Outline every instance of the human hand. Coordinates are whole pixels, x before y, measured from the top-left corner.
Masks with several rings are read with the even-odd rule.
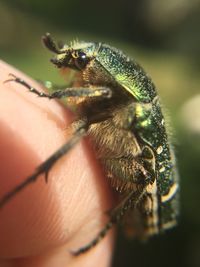
[[[41,175],[35,183],[30,185],[12,199],[0,211],[0,267],[17,266],[42,267],[73,266],[88,267],[109,266],[111,258],[113,245],[113,235],[112,231],[94,248],[82,255],[75,257],[69,252],[78,249],[91,241],[107,221],[103,213],[112,207],[112,195],[87,140],[83,140],[65,156],[55,164],[50,171],[47,185]],[[68,138],[66,128],[72,120],[72,115],[58,101],[40,98],[29,92],[21,85],[13,82],[3,83],[8,78],[8,74],[12,73],[19,77],[23,78],[36,88],[41,88],[38,84],[15,69],[0,61],[0,151],[0,177],[1,181],[0,196],[2,196],[21,182],[32,173],[38,165],[65,143]]]

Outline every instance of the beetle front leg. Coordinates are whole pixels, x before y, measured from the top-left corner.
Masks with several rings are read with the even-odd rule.
[[[50,94],[38,91],[37,89],[33,87],[25,81],[22,79],[18,77],[13,74],[8,74],[13,78],[11,78],[3,82],[5,83],[10,82],[12,81],[20,84],[27,88],[29,91],[35,94],[40,97],[44,97],[50,99],[60,99],[66,97],[100,97],[109,98],[112,96],[112,92],[110,88],[106,87],[97,86],[93,87],[75,87],[67,88],[63,90],[58,90]]]

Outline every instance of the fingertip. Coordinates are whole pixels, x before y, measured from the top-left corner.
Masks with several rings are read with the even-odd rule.
[[[0,216],[3,217],[0,221],[0,244],[3,244],[0,249],[0,254],[4,257],[29,257],[32,255],[40,254],[53,248],[58,248],[67,242],[70,248],[78,247],[87,242],[94,236],[90,220],[94,218],[100,221],[99,226],[99,230],[103,225],[102,214],[112,206],[112,198],[110,190],[105,180],[98,163],[96,162],[94,154],[87,141],[78,145],[51,170],[49,180],[47,186],[41,177],[37,182],[22,192],[10,203],[5,208]],[[50,101],[47,99],[42,99],[28,92],[21,85],[14,83],[5,83],[1,82],[0,89],[0,119],[2,128],[0,139],[2,150],[0,164],[0,174],[2,182],[1,195],[20,182],[33,172],[37,165],[41,163],[65,142],[69,138],[64,130],[71,120],[71,116],[62,105],[55,101]],[[3,81],[8,78],[8,73],[13,73],[22,77],[35,86],[39,88],[38,84],[23,74],[4,63],[0,61],[0,80]],[[108,240],[112,239],[110,234]],[[101,242],[106,242],[106,239]]]

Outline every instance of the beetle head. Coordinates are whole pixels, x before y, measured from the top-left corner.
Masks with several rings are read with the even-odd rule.
[[[58,55],[51,59],[51,62],[57,66],[59,68],[65,68],[67,67],[78,70],[83,70],[90,61],[95,58],[99,46],[95,43],[81,42],[75,42],[69,45],[63,45],[61,48],[57,47],[57,46],[51,37],[49,33],[45,33],[47,34],[41,38],[44,44],[48,49]]]

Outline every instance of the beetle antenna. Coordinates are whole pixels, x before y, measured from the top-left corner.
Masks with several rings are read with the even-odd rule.
[[[61,50],[57,48],[56,44],[52,38],[50,34],[51,33],[47,33],[43,36],[42,37],[42,41],[45,46],[51,51],[57,54],[60,54],[64,52],[62,51]]]

